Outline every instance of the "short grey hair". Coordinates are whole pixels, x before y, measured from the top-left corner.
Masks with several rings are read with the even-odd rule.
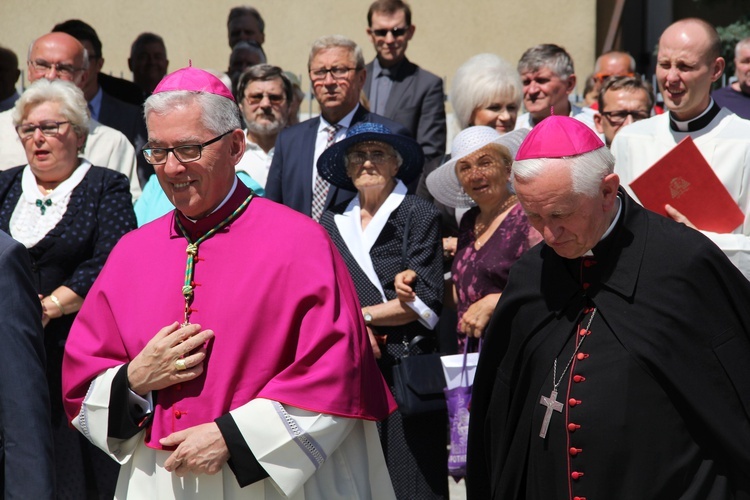
[[[506,96],[515,102],[520,107],[522,96],[522,85],[521,80],[515,68],[508,62],[496,55],[488,53],[484,53],[472,57],[457,69],[452,83],[449,98],[461,129],[469,127],[472,114],[475,109],[491,104],[493,100],[499,96]]]
[[[571,174],[573,192],[590,197],[596,196],[599,192],[603,179],[614,172],[615,159],[607,147],[603,147],[578,155],[559,158],[569,161],[569,170]],[[517,179],[526,180],[531,180],[543,174],[548,163],[552,158],[537,158],[515,161],[512,166],[511,173],[511,181],[514,187]]]
[[[144,114],[147,118],[152,113],[160,115],[168,115],[175,107],[184,107],[196,103],[201,107],[201,122],[204,127],[216,134],[221,134],[236,129],[241,129],[241,121],[239,108],[235,102],[225,97],[209,93],[191,91],[177,90],[152,94],[146,101],[144,105]]]
[[[90,114],[82,90],[71,82],[58,79],[51,81],[45,78],[41,78],[29,86],[16,102],[11,115],[14,126],[19,126],[29,111],[37,106],[46,102],[58,103],[60,113],[66,120],[70,122],[79,137],[84,137],[89,133]]]
[[[365,66],[363,54],[361,48],[353,41],[342,35],[325,35],[315,40],[312,45],[308,60],[308,72],[311,68],[311,64],[315,56],[320,52],[324,50],[337,47],[346,49],[349,51],[357,70],[363,69]]]
[[[550,69],[554,73],[562,80],[566,80],[575,73],[573,61],[571,57],[564,48],[554,44],[540,44],[526,50],[519,61],[517,67],[519,74],[531,71],[532,72],[538,71],[545,67]]]

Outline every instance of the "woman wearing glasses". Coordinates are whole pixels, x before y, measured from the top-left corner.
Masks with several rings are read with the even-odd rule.
[[[353,199],[324,212],[320,222],[329,233],[349,268],[358,294],[370,339],[384,377],[393,391],[392,366],[406,353],[409,342],[419,334],[428,340],[412,347],[411,355],[431,348],[435,326],[440,312],[443,287],[439,213],[429,202],[407,194],[405,184],[417,176],[424,159],[421,147],[411,138],[391,133],[389,129],[379,123],[365,122],[350,127],[345,138],[323,152],[317,164],[320,176],[339,188],[358,192]],[[396,412],[380,425],[381,440],[393,486],[399,499],[447,498],[446,416],[443,412],[405,417]],[[395,275],[407,267],[414,269],[418,277],[415,283],[416,301],[407,306],[397,299],[394,284]]]
[[[55,439],[58,497],[86,498],[86,491],[98,491],[103,496],[113,494],[117,470],[112,461],[90,453],[95,450],[79,433],[70,428],[63,411],[60,384],[63,347],[74,318],[112,248],[122,235],[136,227],[127,177],[112,170],[94,166],[78,155],[85,143],[89,125],[87,104],[80,89],[68,81],[40,79],[31,85],[18,100],[13,111],[13,121],[27,156],[28,164],[0,172],[0,228],[25,245],[30,255],[35,282],[42,304],[48,379]]]

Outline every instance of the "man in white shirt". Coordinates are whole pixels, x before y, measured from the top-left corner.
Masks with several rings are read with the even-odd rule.
[[[52,80],[58,78],[72,82],[83,89],[87,78],[88,61],[87,52],[81,43],[73,37],[64,33],[54,32],[42,36],[33,42],[29,51],[28,68],[28,80],[33,82],[41,78]],[[140,196],[141,190],[137,174],[135,150],[125,135],[92,119],[90,123],[90,130],[82,156],[94,165],[109,168],[122,173],[130,179],[131,194],[134,200]],[[0,171],[27,163],[26,154],[12,123],[11,110],[0,113]]]
[[[656,73],[657,81],[668,112],[628,126],[619,132],[612,143],[612,152],[617,160],[615,170],[620,177],[623,186],[632,194],[628,185],[683,139],[690,136],[719,179],[745,215],[744,222],[730,234],[701,231],[721,248],[746,277],[750,277],[750,194],[747,188],[750,184],[750,121],[742,119],[727,109],[721,109],[710,97],[711,84],[720,78],[726,63],[720,55],[720,40],[713,26],[700,19],[683,19],[669,26],[660,37]],[[695,227],[686,217],[668,204],[666,210],[670,217],[689,226]]]
[[[236,169],[246,172],[263,187],[265,187],[276,141],[278,134],[286,127],[290,104],[293,98],[293,88],[289,79],[279,67],[266,64],[261,64],[252,67],[244,72],[238,83],[237,95],[239,99],[239,107],[243,115],[246,128],[246,151]]]

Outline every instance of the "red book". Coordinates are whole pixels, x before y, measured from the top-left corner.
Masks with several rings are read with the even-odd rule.
[[[743,223],[744,215],[689,136],[688,136],[630,184],[631,188],[646,208],[667,217],[664,205],[669,204],[684,215],[699,229],[719,233],[730,233]]]

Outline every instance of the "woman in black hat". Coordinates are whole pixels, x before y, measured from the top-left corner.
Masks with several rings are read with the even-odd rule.
[[[351,127],[346,138],[324,151],[317,164],[319,175],[332,184],[358,193],[351,201],[326,211],[320,221],[330,235],[348,266],[356,287],[370,339],[384,377],[393,389],[392,368],[406,352],[410,340],[419,335],[427,337],[428,341],[413,347],[410,354],[433,349],[434,327],[440,314],[443,285],[439,213],[432,204],[408,193],[405,184],[419,176],[424,160],[420,146],[410,138],[392,133],[381,124],[367,122]],[[398,499],[448,498],[446,436],[447,420],[444,412],[405,417],[396,412],[380,425],[381,439],[391,477]],[[415,270],[418,277],[413,284],[418,299],[408,304],[398,301],[394,285],[394,275],[408,268]]]

